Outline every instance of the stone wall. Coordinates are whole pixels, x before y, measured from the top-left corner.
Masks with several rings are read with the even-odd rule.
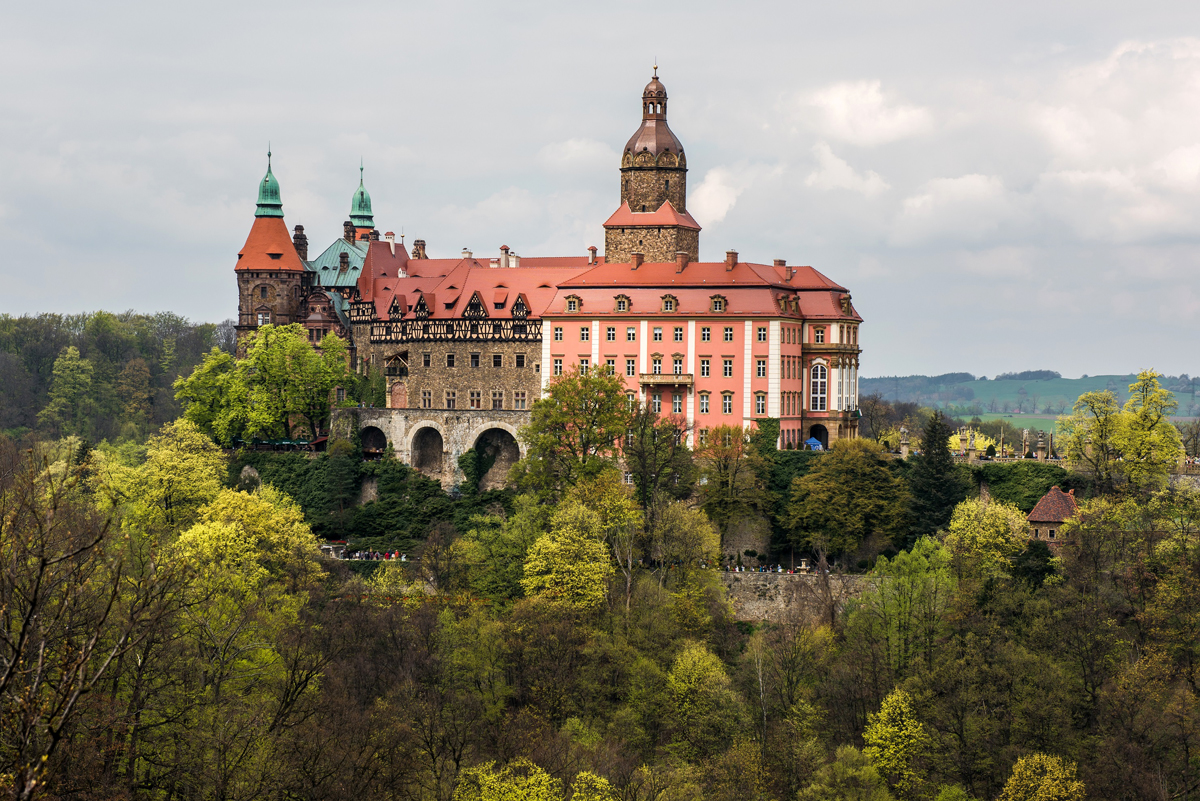
[[[356,431],[362,432],[371,427],[380,430],[399,460],[439,481],[447,490],[461,482],[465,478],[458,466],[458,459],[467,451],[479,445],[487,448],[501,466],[484,477],[484,483],[491,488],[503,483],[499,473],[505,465],[511,466],[525,451],[519,440],[519,430],[530,422],[529,411],[489,410],[484,411],[359,408],[334,410],[330,429],[334,438],[351,439]]]
[[[682,212],[686,211],[686,168],[657,167],[653,168],[626,167],[621,170],[622,189],[621,198],[623,202],[628,202],[631,210],[635,212],[650,212],[657,211],[665,200],[669,200],[677,211]]]
[[[501,405],[504,410],[514,410],[515,392],[525,392],[525,411],[541,394],[540,372],[541,342],[516,342],[488,341],[484,342],[438,342],[412,343],[408,345],[409,375],[407,381],[407,406],[414,409],[425,408],[423,391],[430,393],[431,409],[447,409],[447,391],[455,392],[455,410],[470,410],[471,392],[479,392],[483,410],[491,410],[494,391],[501,393]],[[447,367],[448,354],[454,354],[454,367]],[[524,356],[524,367],[516,367],[517,356]],[[493,367],[496,355],[501,357],[501,367]],[[478,367],[471,367],[473,354],[478,357]],[[430,360],[430,368],[423,367],[426,354]]]
[[[735,619],[748,622],[770,622],[775,623],[796,620],[812,625],[830,624],[831,607],[835,615],[844,610],[846,602],[857,597],[869,588],[869,578],[859,575],[829,575],[828,583],[816,574],[740,573],[721,571],[720,576],[734,610]]]
[[[691,261],[699,260],[698,247],[699,230],[668,226],[666,227],[649,227],[605,228],[605,258],[607,262],[618,263],[629,263],[633,252],[642,252],[645,262],[674,262],[676,252],[687,252]]]

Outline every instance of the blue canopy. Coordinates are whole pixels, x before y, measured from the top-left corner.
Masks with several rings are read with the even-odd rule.
[[[811,438],[806,440],[804,444],[808,446],[812,450],[823,450],[823,445],[817,438]]]

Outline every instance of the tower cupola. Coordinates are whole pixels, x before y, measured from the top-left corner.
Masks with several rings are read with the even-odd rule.
[[[268,170],[259,185],[258,197],[255,217],[283,217],[279,183],[273,174],[271,167],[271,152],[268,150]]]
[[[353,195],[350,216],[350,220],[356,229],[369,231],[374,228],[372,207],[370,195],[365,188],[363,181],[363,167],[360,163],[360,185]]]

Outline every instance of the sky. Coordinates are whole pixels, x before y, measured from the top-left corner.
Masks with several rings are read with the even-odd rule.
[[[363,166],[378,229],[425,240],[431,256],[492,255],[504,244],[524,256],[586,255],[618,201],[618,152],[640,122],[640,95],[655,62],[670,96],[669,121],[689,157],[689,209],[701,224],[700,259],[718,260],[735,248],[746,261],[809,264],[848,288],[862,317],[862,376],[1055,369],[1067,377],[1155,369],[1168,374],[1200,372],[1195,354],[1200,282],[1200,4],[1192,2],[881,2],[433,3],[233,2],[39,2],[0,6],[0,312],[168,311],[214,323],[237,314],[233,264],[248,232],[269,143],[288,225],[304,224],[313,253],[338,238]]]

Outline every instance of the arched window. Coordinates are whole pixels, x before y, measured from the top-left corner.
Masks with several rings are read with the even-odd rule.
[[[826,411],[827,379],[827,370],[825,366],[817,364],[813,366],[811,372],[811,398],[810,409],[814,411]]]

